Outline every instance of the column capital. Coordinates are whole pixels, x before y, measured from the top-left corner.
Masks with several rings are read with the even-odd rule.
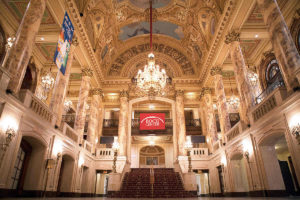
[[[81,69],[82,73],[81,72],[82,76],[87,76],[92,77],[93,75],[93,71],[89,68],[83,68]]]
[[[128,98],[129,96],[129,94],[127,90],[122,90],[120,93],[120,97],[124,97]]]
[[[78,38],[76,35],[74,35],[72,41],[71,45],[74,45],[76,47],[79,45]]]
[[[184,94],[184,90],[176,90],[175,95],[176,97],[181,96],[185,95]]]
[[[211,76],[220,75],[222,75],[222,68],[219,66],[214,66],[216,67],[212,67],[210,72]]]
[[[102,97],[103,96],[103,92],[102,89],[98,88],[95,88],[91,90],[90,93],[92,95],[98,95]]]
[[[235,32],[234,30],[230,32],[226,35],[225,43],[228,44],[233,43],[231,42],[238,41],[239,43],[240,39],[240,34],[239,32]]]

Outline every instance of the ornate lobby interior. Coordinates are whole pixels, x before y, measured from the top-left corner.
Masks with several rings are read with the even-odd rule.
[[[260,199],[264,197],[280,197],[287,198],[300,196],[300,0],[0,0],[0,198],[48,197],[69,199],[81,197],[113,199],[123,198],[161,198],[192,199],[222,197],[250,197]]]

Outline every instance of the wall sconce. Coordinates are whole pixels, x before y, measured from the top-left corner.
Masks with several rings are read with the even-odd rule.
[[[13,138],[15,137],[16,133],[16,132],[13,128],[9,127],[8,127],[5,133],[6,137],[5,139],[5,143],[2,144],[2,150],[5,151],[6,151],[10,144]]]
[[[250,160],[249,156],[249,152],[247,151],[244,152],[244,157],[245,157],[248,163],[249,163],[249,158]]]
[[[300,132],[300,123],[299,123],[297,124],[296,124],[293,126],[291,131],[292,135],[294,135],[298,142],[299,145],[300,143],[300,136],[299,138]]]

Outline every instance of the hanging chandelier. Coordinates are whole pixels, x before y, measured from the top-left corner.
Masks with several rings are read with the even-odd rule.
[[[150,0],[150,52],[148,55],[148,61],[143,70],[139,70],[136,77],[135,76],[137,86],[142,92],[147,94],[151,96],[154,95],[160,94],[164,94],[163,90],[167,84],[168,78],[164,69],[160,70],[160,66],[155,64],[155,57],[153,53],[152,38],[152,0]]]
[[[65,99],[64,105],[64,109],[66,112],[70,111],[70,110],[72,106],[73,105],[71,100],[67,99],[66,101]]]
[[[55,80],[54,79],[52,76],[51,72],[49,72],[44,76],[43,76],[41,81],[41,85],[46,92],[50,91],[53,88]]]
[[[230,79],[229,77],[229,81],[232,95],[231,96],[227,101],[227,103],[229,106],[231,108],[235,110],[239,108],[240,103],[240,99],[236,96],[233,94],[233,91],[231,85]]]

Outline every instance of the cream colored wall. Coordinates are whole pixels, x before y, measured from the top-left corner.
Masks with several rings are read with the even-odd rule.
[[[237,192],[247,192],[249,191],[249,187],[248,182],[247,173],[246,171],[244,158],[240,160],[231,160],[231,167],[234,183],[234,191]]]
[[[132,144],[131,147],[131,168],[139,168],[139,153],[142,147],[147,146],[150,144]],[[165,153],[165,167],[168,168],[172,168],[174,167],[173,162],[173,144],[155,144],[163,148]]]

